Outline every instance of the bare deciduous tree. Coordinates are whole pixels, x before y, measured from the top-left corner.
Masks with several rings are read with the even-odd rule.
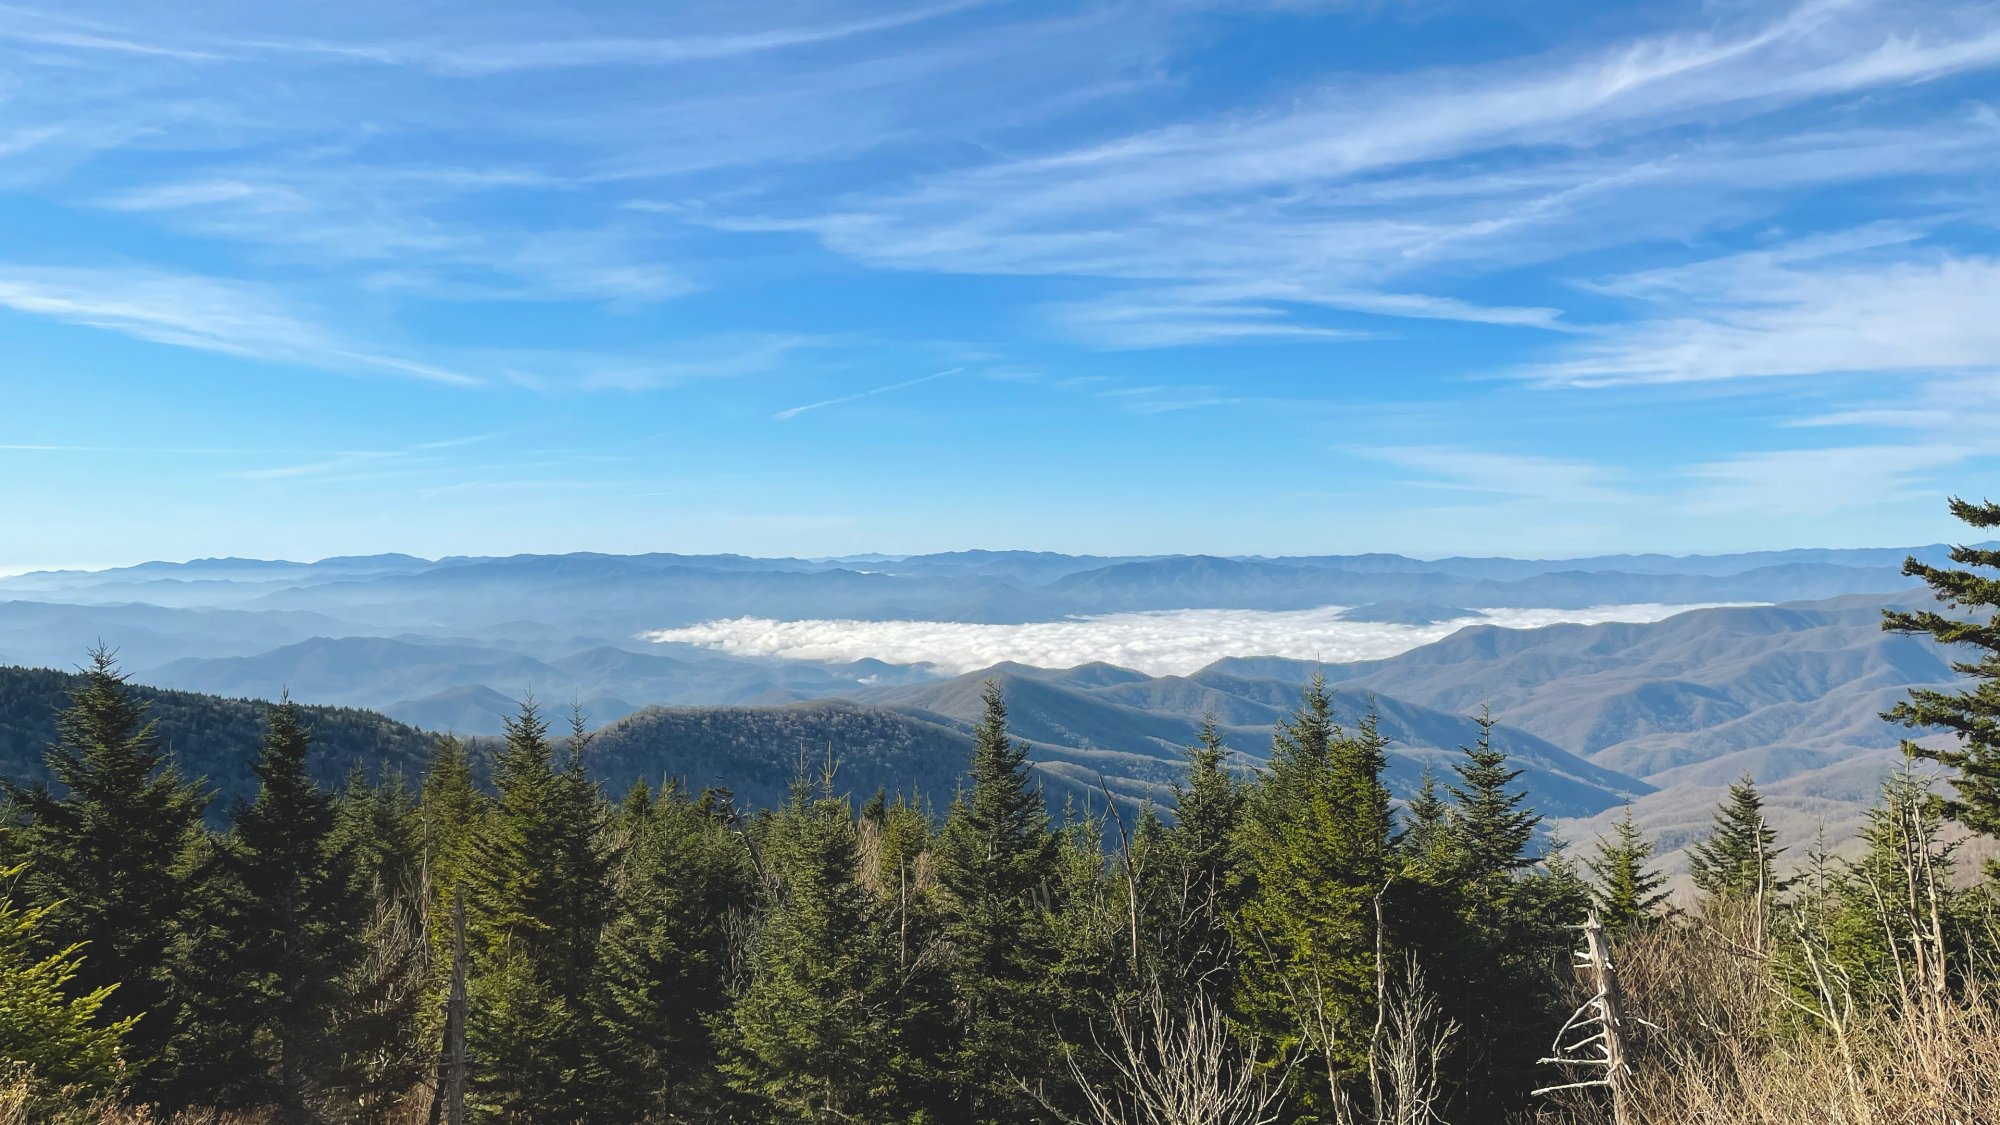
[[[1133,1003],[1113,1006],[1105,1026],[1093,1030],[1093,1047],[1111,1074],[1109,1086],[1094,1082],[1076,1047],[1069,1048],[1065,1061],[1086,1105],[1086,1117],[1060,1116],[1076,1125],[1270,1125],[1282,1116],[1285,1084],[1296,1056],[1269,1070],[1258,1065],[1258,1043],[1238,1039],[1216,1001],[1199,989],[1185,1005],[1172,1005],[1156,980]]]

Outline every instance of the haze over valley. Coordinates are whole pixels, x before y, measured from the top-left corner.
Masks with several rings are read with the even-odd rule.
[[[32,572],[0,580],[0,663],[69,669],[100,639],[140,684],[206,696],[368,709],[389,725],[486,737],[530,694],[556,709],[574,706],[605,732],[596,766],[612,784],[670,773],[775,799],[801,751],[845,747],[850,781],[949,793],[987,679],[1004,683],[1016,729],[1053,792],[1093,798],[1102,783],[1130,802],[1161,797],[1208,713],[1247,767],[1268,753],[1271,729],[1315,672],[1325,674],[1348,722],[1374,707],[1393,740],[1392,788],[1407,795],[1422,765],[1438,767],[1476,732],[1470,717],[1490,705],[1538,809],[1587,822],[1630,801],[1670,852],[1698,832],[1719,789],[1747,769],[1766,783],[1777,821],[1792,837],[1851,826],[1894,757],[1895,735],[1875,717],[1908,687],[1948,685],[1953,673],[1928,641],[1880,632],[1881,607],[1927,600],[1899,572],[1905,555],[1941,560],[1943,546],[1907,549],[1809,550],[1709,556],[1616,556],[1560,560],[1360,556],[1115,558],[992,551],[828,559],[579,554],[426,560],[398,554],[301,562],[218,558],[90,571]],[[8,765],[27,770],[37,747],[17,737]]]

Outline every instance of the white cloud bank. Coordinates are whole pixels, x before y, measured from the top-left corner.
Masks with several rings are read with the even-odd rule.
[[[1057,669],[1100,660],[1155,675],[1186,675],[1222,657],[1276,656],[1334,663],[1390,657],[1445,637],[1473,623],[1525,629],[1559,623],[1650,622],[1705,605],[1631,604],[1577,609],[1489,609],[1484,619],[1463,619],[1422,626],[1343,621],[1338,605],[1298,611],[1199,609],[1125,613],[1008,625],[932,621],[780,620],[745,617],[642,633],[643,640],[689,644],[736,655],[836,662],[873,658],[896,664],[929,663],[954,674],[1008,661]]]

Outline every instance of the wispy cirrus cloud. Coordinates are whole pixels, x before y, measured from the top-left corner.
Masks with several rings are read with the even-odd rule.
[[[479,382],[477,377],[437,365],[382,352],[352,343],[259,290],[243,284],[195,276],[142,269],[20,266],[0,264],[0,308],[83,326],[109,330],[138,339],[221,354],[354,373],[389,374],[467,386]]]
[[[1677,507],[1687,514],[1706,517],[1743,517],[1825,516],[1884,507],[1936,503],[1947,488],[1934,477],[1939,470],[1960,465],[1985,451],[1965,446],[1931,442],[1890,445],[1852,446],[1749,453],[1692,466],[1683,474],[1693,485],[1678,498]]]
[[[1632,302],[1643,311],[1633,320],[1605,326],[1562,358],[1529,370],[1543,382],[1583,386],[1700,382],[1775,376],[1865,372],[1920,374],[2000,370],[2000,321],[1991,312],[2000,302],[2000,260],[1926,245],[1921,227],[1886,224],[1604,281],[1597,291]]]
[[[1974,115],[1948,114],[1895,129],[1779,125],[1787,114],[1835,97],[1905,88],[2000,64],[2000,17],[1989,11],[1849,3],[1804,3],[1772,15],[1759,5],[1737,26],[1661,35],[1543,58],[1380,78],[1355,76],[1295,95],[1281,109],[1228,114],[923,177],[906,190],[849,196],[846,206],[806,215],[736,215],[716,220],[730,230],[807,232],[835,251],[879,267],[921,271],[1096,277],[1128,283],[1111,305],[1179,310],[1178,315],[1115,317],[1096,299],[1058,311],[1057,323],[1087,341],[1118,347],[1273,338],[1290,329],[1300,338],[1344,339],[1308,318],[1272,316],[1272,300],[1391,317],[1420,316],[1557,327],[1553,309],[1499,310],[1431,291],[1437,270],[1492,270],[1651,237],[1683,237],[1771,206],[1771,193],[1819,184],[1943,174],[1994,158],[2000,139]],[[1187,285],[1244,286],[1243,297],[1188,306]]]
[[[1409,446],[1405,447],[1361,447],[1351,452],[1416,472],[1418,476],[1407,484],[1513,501],[1563,505],[1615,505],[1629,502],[1633,497],[1618,468],[1590,461],[1534,455],[1444,447]]]

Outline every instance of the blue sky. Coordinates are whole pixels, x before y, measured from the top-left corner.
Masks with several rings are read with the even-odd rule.
[[[9,501],[0,570],[200,556],[679,550],[808,555],[999,546],[1106,552],[1579,553],[1915,543],[1953,537],[1942,495],[1994,493],[2000,410],[2000,6],[1901,2],[1123,2],[397,3],[175,5],[34,0],[0,5],[0,475]]]

